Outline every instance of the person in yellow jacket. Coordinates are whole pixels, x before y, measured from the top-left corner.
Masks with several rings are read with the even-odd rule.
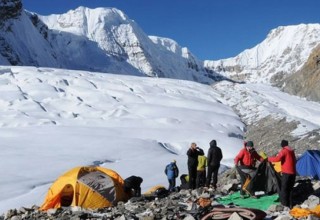
[[[196,183],[196,188],[202,187],[205,186],[206,178],[206,173],[207,161],[207,157],[203,155],[199,155],[198,158],[197,174]]]

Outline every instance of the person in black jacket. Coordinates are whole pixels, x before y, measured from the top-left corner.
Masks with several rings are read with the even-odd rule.
[[[124,180],[124,189],[125,193],[127,193],[130,198],[133,197],[140,197],[141,195],[141,184],[143,181],[143,179],[141,177],[137,176],[130,176]]]
[[[201,148],[197,147],[196,143],[192,143],[190,147],[187,152],[188,158],[188,163],[189,181],[189,189],[195,189],[196,187],[197,168],[198,164],[198,156],[200,155],[204,155],[204,151]]]
[[[206,182],[206,187],[209,187],[212,178],[212,184],[215,190],[217,187],[218,177],[218,173],[220,165],[220,161],[222,160],[223,156],[221,149],[217,146],[216,140],[212,140],[210,143],[210,147],[208,151],[207,158],[208,166],[208,170]]]
[[[180,183],[181,181],[180,188],[181,189],[188,189],[189,187],[189,176],[186,174],[182,174],[180,177]]]

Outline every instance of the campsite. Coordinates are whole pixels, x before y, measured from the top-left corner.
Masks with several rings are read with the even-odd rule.
[[[201,187],[194,190],[180,189],[170,193],[165,186],[159,185],[153,187],[138,197],[127,197],[123,190],[124,181],[119,174],[112,170],[100,167],[76,167],[61,175],[51,186],[41,207],[20,208],[19,210],[9,210],[4,219],[80,219],[89,219],[93,220],[104,219],[199,219],[203,220],[214,219],[289,219],[294,218],[299,219],[320,218],[320,185],[318,173],[320,158],[320,151],[314,150],[307,151],[300,156],[297,162],[297,169],[299,173],[294,187],[293,194],[294,207],[291,209],[280,204],[277,192],[279,188],[280,174],[273,168],[274,164],[264,161],[258,167],[256,174],[244,188],[249,193],[245,199],[239,195],[239,179],[234,168],[228,170],[219,175],[220,183],[217,189]]]
[[[169,219],[202,220],[216,219],[225,220],[298,220],[320,219],[320,45],[319,0],[228,1],[224,0],[163,0],[159,1],[141,0],[116,1],[112,0],[0,0],[0,182],[0,220],[114,220],[162,220]]]

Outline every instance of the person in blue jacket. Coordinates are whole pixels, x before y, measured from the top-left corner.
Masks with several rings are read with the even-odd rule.
[[[172,192],[173,191],[174,191],[176,184],[176,179],[179,175],[179,170],[176,164],[176,162],[174,159],[173,162],[170,163],[166,166],[165,171],[164,171],[168,179],[169,185],[168,190]]]

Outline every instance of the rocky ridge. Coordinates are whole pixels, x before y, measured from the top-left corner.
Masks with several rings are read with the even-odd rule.
[[[0,28],[3,23],[4,22],[9,19],[14,19],[21,15],[22,9],[22,4],[21,0],[3,0],[1,1],[0,2]]]
[[[311,53],[307,61],[301,69],[295,73],[287,77],[275,85],[281,88],[285,92],[307,98],[312,101],[320,102],[320,45],[318,45]]]

